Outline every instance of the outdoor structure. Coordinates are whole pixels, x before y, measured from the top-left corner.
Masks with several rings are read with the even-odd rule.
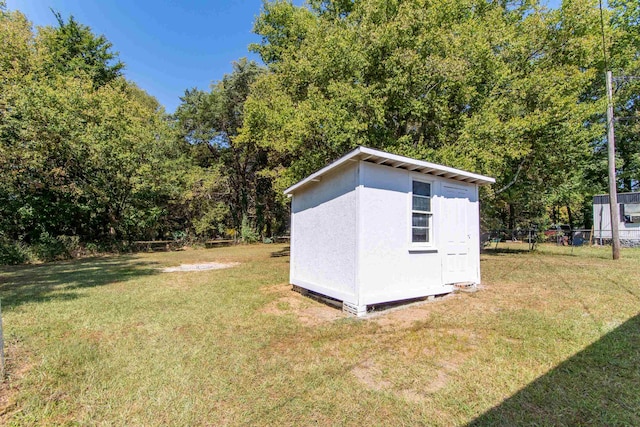
[[[619,215],[616,219],[619,225],[619,234],[621,246],[630,247],[640,247],[640,192],[632,192],[630,193],[618,193],[617,198]],[[609,244],[611,241],[611,225],[609,203],[609,195],[595,195],[593,201],[593,213],[594,225],[593,242],[597,244]]]
[[[448,293],[454,290],[454,283],[480,283],[478,187],[496,182],[493,178],[364,147],[360,147],[287,189],[284,193],[292,197],[291,212],[291,248],[290,281],[294,286],[342,301],[344,310],[355,315],[364,315],[369,305]]]

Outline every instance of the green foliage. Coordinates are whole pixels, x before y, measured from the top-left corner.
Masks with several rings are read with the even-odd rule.
[[[195,234],[198,238],[214,238],[221,234],[219,230],[225,226],[229,221],[230,213],[230,209],[220,196],[226,191],[227,185],[226,180],[222,178],[219,168],[214,166],[209,168],[200,168],[194,169],[189,177],[188,186],[182,197]]]
[[[0,265],[13,265],[22,264],[32,260],[32,255],[27,246],[20,242],[3,238],[0,238]]]
[[[619,79],[616,84],[615,99],[615,116],[619,118],[615,124],[616,128],[616,146],[619,157],[617,165],[620,169],[619,175],[622,182],[621,191],[637,191],[640,187],[640,20],[640,9],[636,1],[622,0],[615,0],[609,3],[613,11],[611,17],[612,23],[611,34],[612,39],[611,57],[610,61],[614,76]],[[624,79],[625,75],[632,79]]]
[[[262,36],[262,44],[252,47],[269,66],[270,73],[259,77],[245,105],[245,120],[240,137],[274,153],[271,168],[279,171],[273,187],[282,189],[360,144],[496,176],[498,184],[484,192],[486,214],[506,227],[547,221],[550,208],[561,207],[573,213],[573,223],[586,221],[582,214],[592,194],[602,188],[605,164],[593,159],[603,135],[602,73],[603,69],[599,12],[594,1],[565,1],[558,10],[545,9],[534,2],[520,3],[446,0],[402,2],[350,1],[312,1],[310,9],[285,2],[268,3],[255,23],[255,31]],[[634,21],[631,3],[625,2],[624,22]],[[624,53],[625,58],[637,57],[637,50]]]
[[[243,217],[240,234],[241,238],[244,243],[255,243],[260,240],[260,236],[251,225],[249,221],[246,217]]]
[[[229,227],[235,229],[245,229],[246,239],[255,240],[253,234],[270,235],[272,230],[281,226],[283,209],[274,190],[274,181],[270,167],[270,149],[258,145],[253,139],[240,137],[239,130],[244,124],[244,104],[252,89],[253,82],[264,74],[264,69],[244,58],[233,64],[233,72],[212,85],[209,92],[194,89],[187,90],[175,114],[176,123],[181,137],[192,146],[192,153],[200,169],[187,194],[194,223],[194,230],[197,235],[213,237],[216,231]],[[242,222],[245,217],[255,218],[251,226]]]
[[[20,242],[32,248],[35,259],[46,260],[64,258],[74,254],[82,244],[90,242],[120,246],[122,241],[154,238],[169,233],[181,218],[172,218],[170,211],[176,211],[186,184],[186,178],[192,166],[182,142],[178,140],[166,115],[156,100],[119,75],[123,65],[110,50],[111,45],[103,36],[95,37],[88,28],[71,19],[65,24],[58,14],[60,28],[40,27],[36,36],[32,33],[30,23],[18,12],[3,11],[1,15],[0,36],[5,48],[0,55],[0,174],[4,177],[0,184],[0,230],[7,239]]]
[[[40,235],[36,243],[32,244],[32,249],[36,258],[39,260],[46,262],[69,258],[70,255],[65,246],[63,240],[50,235],[47,231],[40,234]]]
[[[487,2],[483,0],[387,1],[310,0],[304,7],[285,0],[266,2],[253,28],[262,40],[249,48],[261,55],[267,69],[243,58],[233,64],[233,70],[206,90],[188,89],[174,115],[168,117],[157,101],[123,76],[124,65],[108,40],[74,19],[55,14],[59,25],[34,29],[21,12],[8,11],[0,0],[0,195],[0,228],[4,260],[58,259],[82,252],[89,245],[96,249],[128,248],[133,240],[170,239],[178,233],[187,241],[228,236],[245,241],[265,240],[286,230],[289,207],[282,190],[360,144],[494,176],[498,183],[482,190],[483,225],[489,228],[543,226],[552,222],[589,225],[591,195],[606,189],[606,148],[604,134],[604,70],[609,64],[617,75],[640,75],[640,28],[637,1],[613,0],[604,15],[608,64],[603,61],[599,11],[595,0],[565,0],[558,9],[548,9],[535,2]],[[618,81],[616,93],[616,130],[621,191],[637,190],[640,180],[640,79]]]
[[[57,28],[45,27],[39,31],[37,43],[42,52],[43,68],[51,75],[63,74],[76,76],[80,74],[89,76],[96,87],[102,86],[121,76],[124,65],[117,57],[117,53],[111,52],[112,44],[102,35],[98,36],[94,35],[90,28],[77,22],[72,15],[66,23],[60,13],[54,12],[58,24]]]

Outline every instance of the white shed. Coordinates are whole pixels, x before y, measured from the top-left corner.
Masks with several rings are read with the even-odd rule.
[[[620,241],[622,246],[631,247],[640,247],[640,192],[618,193],[617,196],[618,207],[616,211],[620,214],[616,219],[618,223]],[[611,241],[611,232],[612,228],[610,218],[609,195],[595,195],[593,201],[593,213],[594,225],[593,242],[600,244],[609,244]]]
[[[342,301],[344,310],[359,316],[365,314],[368,305],[450,293],[456,283],[480,283],[480,259],[478,187],[496,182],[493,178],[364,147],[360,147],[287,189],[284,193],[291,196],[291,246],[290,281],[293,285]]]

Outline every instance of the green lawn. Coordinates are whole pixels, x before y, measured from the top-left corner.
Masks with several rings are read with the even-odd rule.
[[[260,245],[98,258],[27,267],[0,267],[0,285],[9,373],[0,397],[0,423],[19,425],[378,425],[551,424],[640,425],[640,250],[624,250],[621,262],[609,261],[609,248],[567,248],[543,245],[536,253],[520,252],[518,244],[482,256],[483,289],[473,294],[463,293],[360,320],[345,318],[339,311],[291,291],[288,285],[288,259],[284,245]],[[241,263],[230,269],[181,273],[160,273],[159,267],[211,261]]]

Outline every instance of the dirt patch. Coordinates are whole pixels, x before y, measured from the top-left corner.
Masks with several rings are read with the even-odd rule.
[[[0,384],[0,425],[6,425],[14,413],[18,411],[14,396],[18,393],[20,380],[32,369],[33,365],[29,360],[29,356],[21,348],[18,341],[10,340],[5,342],[5,377]]]
[[[261,291],[266,293],[269,294],[286,294],[291,291],[292,287],[290,284],[286,283],[281,283],[281,284],[265,286],[260,288]]]
[[[394,359],[398,366],[409,366],[417,360],[422,360],[426,368],[418,372],[414,372],[411,378],[403,377],[403,370],[393,366],[390,373],[383,371],[386,362],[377,363],[374,359],[368,359],[351,370],[352,375],[369,390],[382,391],[393,394],[398,398],[414,404],[431,400],[433,395],[450,386],[457,378],[466,361],[477,349],[477,342],[481,339],[477,333],[461,328],[447,329],[436,329],[432,330],[433,340],[430,344],[420,343],[408,351],[400,351]],[[444,350],[431,344],[438,341],[448,342],[453,340],[454,344],[448,344],[448,349]],[[426,344],[424,348],[419,347]]]
[[[449,380],[448,372],[457,368],[446,364],[441,369],[437,371],[425,388],[420,390],[412,389],[393,390],[393,386],[392,382],[385,380],[382,372],[372,360],[367,360],[352,369],[351,372],[359,382],[369,389],[376,391],[385,391],[390,392],[401,398],[411,402],[418,402],[422,401],[428,397],[427,395],[438,391],[446,386]]]
[[[223,263],[209,262],[211,263],[187,264],[182,264],[176,267],[167,267],[160,270],[165,273],[176,272],[185,272],[202,271],[224,269],[233,267],[240,264],[236,262],[227,263]]]
[[[432,300],[423,300],[395,307],[391,309],[378,312],[374,312],[368,315],[367,319],[374,321],[383,327],[406,328],[411,326],[418,321],[424,320],[428,317],[433,305],[443,301],[460,297],[460,294],[451,293],[436,298]]]
[[[320,306],[309,307],[300,311],[298,315],[299,320],[305,325],[310,326],[333,321],[343,317],[342,312],[334,308],[324,305],[318,305]]]
[[[359,381],[368,388],[377,391],[387,390],[392,387],[392,383],[381,378],[382,374],[381,370],[370,360],[365,360],[364,362],[354,367],[351,372]]]
[[[340,318],[344,317],[342,311],[292,291],[290,285],[279,285],[262,288],[263,292],[270,294],[279,294],[280,296],[266,305],[261,311],[264,313],[275,315],[283,315],[292,314],[303,324],[307,326],[313,326],[333,321]]]

